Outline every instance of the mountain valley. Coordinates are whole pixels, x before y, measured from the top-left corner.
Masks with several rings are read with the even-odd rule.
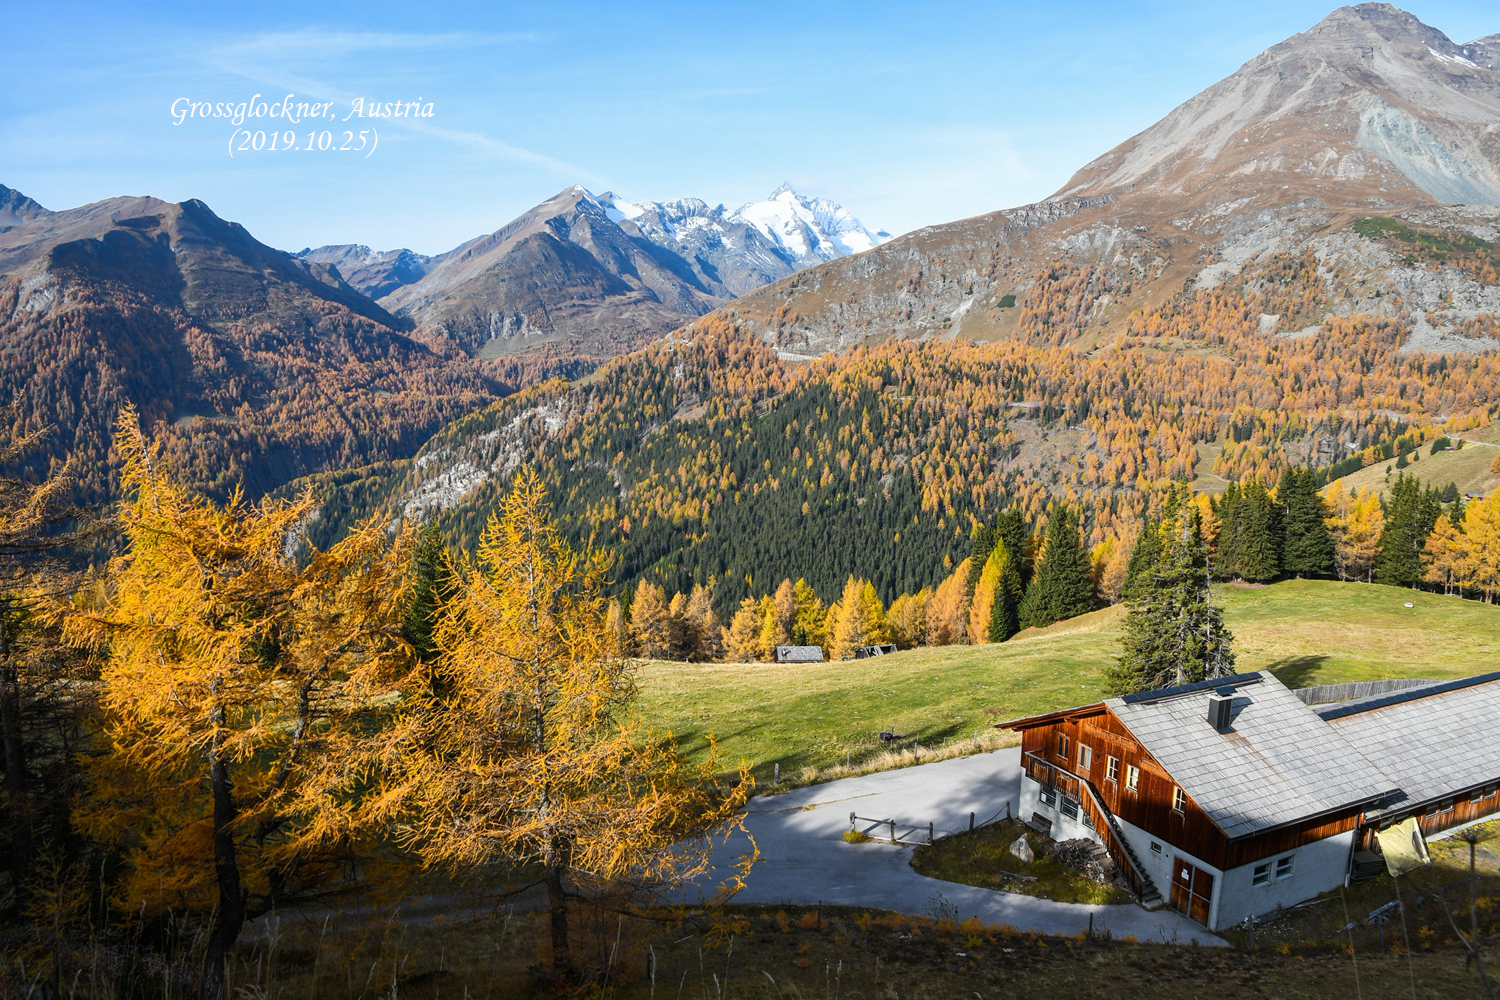
[[[1048,202],[920,230],[855,256],[839,257],[744,294],[659,342],[573,385],[551,382],[445,428],[408,464],[342,480],[328,507],[438,520],[450,540],[469,546],[522,462],[543,469],[571,537],[616,551],[621,586],[646,577],[676,589],[714,581],[722,610],[768,590],[763,575],[806,577],[821,593],[835,592],[850,573],[872,579],[883,601],[937,583],[963,554],[971,528],[1013,502],[1037,525],[1055,499],[1081,508],[1087,542],[1102,562],[1123,553],[1174,477],[1214,492],[1246,476],[1270,483],[1289,465],[1371,464],[1447,431],[1487,427],[1499,401],[1500,233],[1500,187],[1500,72],[1492,68],[1492,38],[1461,46],[1387,4],[1339,9],[1310,31],[1284,42],[1081,171]],[[1391,153],[1397,132],[1416,142]]]

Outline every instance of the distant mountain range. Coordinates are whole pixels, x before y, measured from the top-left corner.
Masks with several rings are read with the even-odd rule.
[[[53,427],[48,443],[31,458],[36,476],[71,454],[80,460],[83,494],[93,500],[109,494],[111,426],[120,403],[134,402],[193,484],[220,495],[242,482],[253,497],[311,473],[351,468],[407,457],[440,425],[523,385],[557,373],[575,375],[660,337],[743,293],[805,267],[877,245],[882,239],[832,202],[799,197],[789,187],[733,213],[692,200],[638,204],[572,187],[497,231],[436,257],[344,245],[289,254],[261,244],[241,225],[220,219],[201,201],[171,203],[148,197],[120,197],[65,211],[51,211],[19,192],[0,185],[0,398],[12,401],[17,432]]]
[[[890,239],[884,231],[871,232],[844,208],[826,199],[805,198],[785,183],[765,199],[730,212],[697,199],[631,203],[608,192],[597,196],[577,185],[567,189],[499,229],[432,258],[405,249],[375,252],[363,245],[335,245],[304,249],[297,257],[335,268],[344,279],[389,310],[487,360],[549,348],[565,356],[611,357],[634,349],[735,298],[808,267],[871,249]]]
[[[414,340],[409,327],[342,280],[334,269],[264,246],[237,224],[220,219],[201,201],[171,203],[152,198],[118,198],[55,213],[9,188],[0,187],[0,400],[9,405],[7,434],[49,430],[44,445],[30,457],[30,474],[41,476],[72,456],[85,500],[108,496],[114,472],[110,461],[112,426],[121,404],[133,402],[188,483],[221,496],[242,483],[252,497],[308,473],[408,457],[438,426],[503,394],[507,386],[451,347]]]

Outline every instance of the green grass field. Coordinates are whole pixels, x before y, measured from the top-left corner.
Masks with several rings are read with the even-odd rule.
[[[1491,466],[1500,451],[1495,445],[1470,441],[1461,449],[1428,454],[1428,445],[1418,449],[1418,461],[1409,465],[1403,472],[1418,477],[1425,486],[1441,489],[1451,482],[1465,495],[1487,496],[1500,485],[1500,477],[1491,472]],[[1395,458],[1362,469],[1342,478],[1346,492],[1356,492],[1367,489],[1383,493],[1396,478]],[[1388,467],[1391,475],[1385,474]]]
[[[1002,645],[923,648],[878,659],[813,665],[648,663],[641,669],[639,707],[647,724],[676,734],[684,750],[701,755],[710,732],[717,739],[726,768],[742,758],[751,764],[758,781],[766,782],[778,761],[784,778],[808,767],[826,768],[851,759],[856,765],[883,752],[878,733],[895,732],[929,747],[992,732],[996,722],[1099,700],[1102,672],[1117,654],[1123,608],[1117,606],[1020,636]],[[1240,672],[1269,668],[1290,687],[1390,677],[1458,677],[1500,669],[1500,607],[1376,585],[1322,581],[1290,581],[1260,588],[1215,588],[1225,607]]]

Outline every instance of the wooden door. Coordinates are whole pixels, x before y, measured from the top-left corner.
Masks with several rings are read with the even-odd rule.
[[[1171,906],[1196,922],[1207,926],[1213,891],[1214,876],[1179,857],[1175,860],[1171,888]]]
[[[1186,915],[1190,911],[1192,879],[1193,874],[1196,870],[1194,866],[1179,857],[1174,864],[1171,886],[1171,897],[1170,901],[1172,908]]]
[[[1201,869],[1196,869],[1193,879],[1191,905],[1189,916],[1195,921],[1207,927],[1209,920],[1209,914],[1213,891],[1214,877],[1209,873]]]

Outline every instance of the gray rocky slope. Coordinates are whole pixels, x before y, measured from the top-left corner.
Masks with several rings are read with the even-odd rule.
[[[392,311],[408,316],[419,328],[447,338],[481,359],[546,350],[555,354],[606,357],[634,349],[739,296],[805,268],[876,246],[887,234],[869,232],[848,211],[823,199],[807,199],[783,184],[771,197],[730,212],[694,198],[632,204],[609,193],[596,196],[579,186],[570,187],[496,231],[432,258],[405,250],[377,252],[361,245],[335,245],[301,251],[301,259],[336,267],[342,277]]]
[[[1461,45],[1409,14],[1382,3],[1340,8],[1316,26],[1268,50],[1150,127],[1086,165],[1058,193],[1041,203],[918,230],[863,254],[800,272],[727,305],[723,314],[794,356],[815,355],[886,338],[986,340],[1017,335],[1019,308],[1002,308],[1012,294],[1023,304],[1040,276],[1058,262],[1101,269],[1085,323],[1074,334],[1079,341],[1102,341],[1120,330],[1131,311],[1155,307],[1188,284],[1215,286],[1276,255],[1307,252],[1359,270],[1358,287],[1349,287],[1346,270],[1329,267],[1329,291],[1338,311],[1410,316],[1412,349],[1484,350],[1489,340],[1457,335],[1463,321],[1497,311],[1496,289],[1452,267],[1410,262],[1399,244],[1358,234],[1360,219],[1394,216],[1405,225],[1493,242],[1500,194],[1500,35]]]

